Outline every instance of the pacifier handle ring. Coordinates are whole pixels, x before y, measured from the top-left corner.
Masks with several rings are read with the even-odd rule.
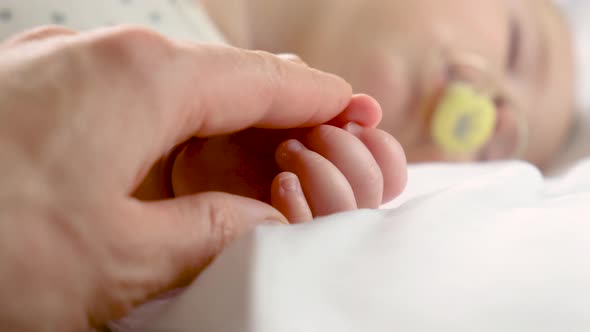
[[[518,137],[517,146],[509,158],[512,159],[521,159],[524,155],[528,146],[529,134],[529,129],[524,110],[521,103],[516,96],[500,86],[501,78],[491,70],[488,62],[481,56],[475,53],[468,52],[448,51],[443,51],[442,56],[447,58],[451,64],[451,69],[458,68],[461,75],[460,68],[466,68],[480,74],[475,76],[483,80],[476,82],[475,86],[481,92],[489,95],[495,98],[502,97],[509,101],[510,107],[507,108],[514,116],[517,122]],[[468,82],[473,81],[473,77],[462,77],[459,75],[458,80]],[[448,82],[454,80],[453,77],[449,77]]]

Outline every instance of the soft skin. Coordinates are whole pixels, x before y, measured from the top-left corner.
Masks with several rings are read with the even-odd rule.
[[[474,154],[459,157],[446,155],[436,146],[420,121],[422,101],[443,81],[451,63],[445,62],[432,64],[434,58],[445,52],[466,52],[481,57],[501,88],[514,99],[528,124],[527,147],[521,157],[541,167],[546,166],[557,153],[568,134],[572,120],[574,95],[573,60],[569,31],[563,19],[551,0],[302,0],[298,1],[284,0],[201,0],[231,42],[241,46],[277,52],[297,53],[312,66],[336,73],[351,82],[355,91],[373,95],[383,107],[383,120],[380,127],[395,136],[405,149],[409,162],[444,160],[464,161],[505,159],[511,156],[492,145]],[[506,103],[500,103],[498,135],[500,140],[514,140],[513,134],[516,121],[513,113],[502,111]]]

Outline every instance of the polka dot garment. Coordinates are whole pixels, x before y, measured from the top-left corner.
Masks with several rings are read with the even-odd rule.
[[[51,0],[1,0],[0,5],[0,39],[5,39],[17,33],[39,26],[51,24],[64,26],[76,30],[81,31],[108,25],[131,24],[149,27],[172,38],[209,42],[223,42],[223,37],[214,26],[196,0]]]

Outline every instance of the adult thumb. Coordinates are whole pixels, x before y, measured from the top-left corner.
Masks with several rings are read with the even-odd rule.
[[[124,259],[118,264],[115,273],[117,277],[108,284],[116,286],[108,288],[106,301],[102,301],[93,316],[99,321],[121,318],[134,306],[144,303],[153,297],[168,290],[187,285],[233,240],[259,225],[268,224],[287,224],[285,217],[270,205],[249,198],[222,193],[210,192],[156,202],[133,202],[132,220],[125,222],[126,233],[120,250]]]

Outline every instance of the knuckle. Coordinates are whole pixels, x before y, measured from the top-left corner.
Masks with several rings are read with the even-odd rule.
[[[278,57],[269,53],[261,51],[256,51],[261,60],[265,69],[269,74],[269,81],[276,81],[276,83],[280,83],[285,80],[286,74],[285,61]]]
[[[312,99],[310,105],[316,105],[316,108],[314,109],[312,114],[316,114],[322,111],[322,105],[326,105],[322,102],[326,96],[325,91],[325,82],[322,78],[324,74],[316,69],[311,69],[307,72],[309,72],[309,78],[308,82],[316,93],[310,95],[310,98],[314,98]]]
[[[208,212],[207,216],[209,225],[209,238],[211,242],[209,248],[211,251],[211,256],[217,255],[220,252],[234,239],[235,233],[235,229],[232,223],[235,219],[234,213],[230,207],[231,203],[227,202],[227,204],[222,200],[216,200],[217,203],[210,204],[208,208]]]
[[[125,26],[114,29],[110,29],[103,33],[92,39],[90,49],[93,57],[98,57],[99,62],[105,63],[115,70],[122,71],[126,71],[141,68],[144,70],[150,69],[171,54],[172,42],[156,32],[147,28],[131,26]]]
[[[166,69],[175,64],[174,59],[176,55],[173,42],[158,33],[144,27],[125,26],[123,27],[105,29],[81,38],[82,43],[78,44],[80,56],[78,58],[84,72],[81,78],[94,85],[92,91],[97,91],[103,89],[109,91],[123,91],[127,94],[140,96],[146,105],[159,105],[154,107],[147,107],[144,114],[148,117],[157,117],[156,111],[161,104],[159,86],[161,82],[167,80],[175,71]]]
[[[139,49],[152,48],[159,49],[169,41],[163,36],[153,30],[147,28],[134,26],[123,26],[116,28],[110,29],[99,38],[99,42],[101,42],[108,47],[111,47],[116,50],[123,49],[132,49],[130,50]]]
[[[268,102],[272,107],[277,94],[279,94],[287,78],[287,71],[283,60],[276,56],[263,51],[253,51],[252,53],[256,64],[257,62],[261,72],[265,74],[266,80],[265,84],[262,85],[260,90],[261,98],[268,101]]]

